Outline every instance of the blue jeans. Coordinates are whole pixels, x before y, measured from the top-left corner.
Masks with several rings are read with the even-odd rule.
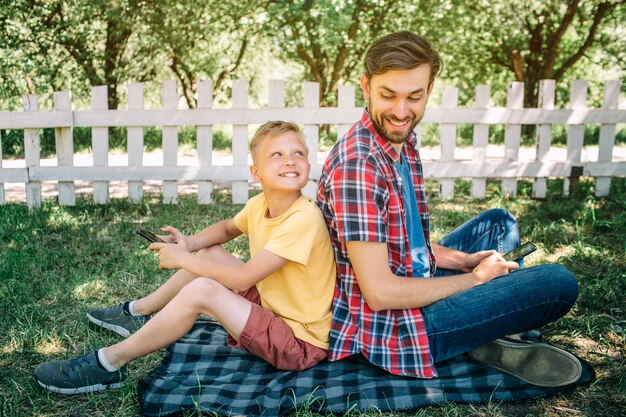
[[[573,275],[562,265],[548,264],[518,270],[432,304],[422,309],[432,357],[434,363],[462,354],[503,336],[535,329],[556,320],[566,314],[574,304],[578,293],[578,284]],[[519,246],[520,240],[516,219],[505,210],[493,209],[484,212],[460,226],[441,240],[440,245],[469,253],[491,249],[504,253]],[[459,271],[437,270],[435,277],[459,274]]]

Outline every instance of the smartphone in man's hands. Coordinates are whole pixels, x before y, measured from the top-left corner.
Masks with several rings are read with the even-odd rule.
[[[136,227],[136,233],[151,243],[166,243],[165,241],[160,238],[154,233],[150,231],[145,229],[142,226],[138,225]]]
[[[528,255],[536,250],[538,248],[531,242],[527,242],[522,245],[516,248],[503,255],[503,258],[507,261],[516,261]]]

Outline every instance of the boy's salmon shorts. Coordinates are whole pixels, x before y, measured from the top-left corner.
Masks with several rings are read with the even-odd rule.
[[[263,308],[260,304],[260,296],[255,286],[240,294],[252,303],[252,308],[248,319],[240,336],[239,343],[229,335],[227,339],[228,345],[234,348],[241,348],[263,359],[278,369],[287,370],[302,370],[310,368],[328,357],[328,351],[309,343],[296,338],[293,332],[284,320],[274,315],[273,311]]]

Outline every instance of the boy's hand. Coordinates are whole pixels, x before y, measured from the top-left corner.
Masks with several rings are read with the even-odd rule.
[[[181,241],[186,239],[185,235],[177,229],[171,226],[161,227],[160,230],[169,234],[165,235],[159,235],[160,238],[167,243],[171,243],[175,244]]]
[[[176,244],[156,243],[152,243],[149,247],[150,250],[156,251],[159,257],[160,265],[159,264],[160,269],[178,269],[182,268],[182,262],[184,258],[188,253],[185,240],[183,239]]]

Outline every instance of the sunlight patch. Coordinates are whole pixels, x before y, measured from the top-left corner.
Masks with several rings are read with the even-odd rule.
[[[0,353],[6,354],[10,354],[15,352],[18,348],[19,344],[16,338],[12,337],[10,341],[0,349]]]
[[[74,297],[78,299],[85,299],[93,297],[97,297],[101,296],[104,292],[104,285],[101,281],[97,280],[96,281],[92,281],[81,284],[74,288],[73,293]]]
[[[65,351],[60,340],[59,340],[57,336],[51,336],[48,340],[43,340],[39,343],[35,349],[36,352],[42,354],[47,355],[51,355],[60,353]]]
[[[555,248],[553,252],[545,254],[547,261],[551,263],[557,263],[561,257],[570,257],[574,255],[575,249],[571,246],[560,246],[562,247]]]

